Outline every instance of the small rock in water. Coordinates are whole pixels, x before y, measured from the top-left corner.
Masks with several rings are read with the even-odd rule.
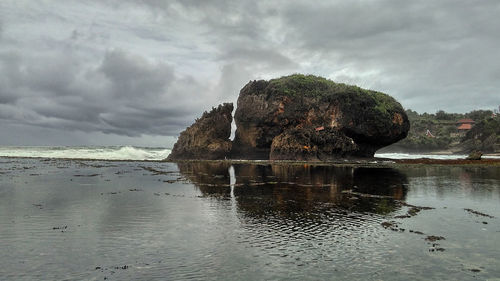
[[[68,226],[63,226],[61,227],[54,227],[51,229],[56,230],[63,230],[68,228]]]
[[[476,151],[472,151],[466,159],[467,160],[481,160],[481,158],[483,154],[481,151],[475,150]]]
[[[385,228],[387,228],[393,226],[393,223],[386,221],[384,222],[382,222],[381,225]]]
[[[474,214],[478,216],[481,216],[490,218],[494,218],[495,217],[484,213],[483,213],[473,210],[469,208],[464,208],[464,210],[470,213]]]
[[[441,236],[437,236],[432,235],[428,236],[424,239],[431,242],[434,242],[440,240],[445,240],[445,238]]]
[[[481,270],[473,268],[474,269],[468,269],[472,272],[480,272]]]
[[[129,268],[129,266],[127,265],[123,265],[125,266],[119,266],[114,268],[117,269],[124,269],[124,270]]]

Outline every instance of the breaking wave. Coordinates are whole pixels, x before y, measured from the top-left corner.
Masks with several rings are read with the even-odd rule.
[[[151,160],[155,161],[166,159],[172,150],[164,148],[135,147],[133,146],[102,146],[98,147],[92,146],[70,147],[54,146],[47,146],[43,147],[37,146],[6,146],[4,147],[0,147],[0,157],[11,157],[34,158],[79,159],[115,160]]]
[[[64,146],[0,146],[0,157],[36,158],[72,159],[118,160],[136,160],[159,161],[167,158],[171,151],[170,149],[159,147],[114,146],[82,146],[78,147]],[[419,158],[442,159],[464,159],[468,155],[443,155],[421,154],[393,153],[377,153],[374,157],[394,159],[415,159]],[[500,156],[482,156],[485,158],[500,158]]]

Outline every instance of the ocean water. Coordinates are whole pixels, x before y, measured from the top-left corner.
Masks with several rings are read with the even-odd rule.
[[[0,280],[498,280],[500,274],[500,166],[423,166],[391,168],[374,167],[267,164],[233,164],[218,162],[177,163],[129,161],[99,161],[0,157]]]
[[[78,159],[116,160],[144,160],[157,161],[165,159],[170,153],[170,149],[165,148],[124,146],[82,146],[78,147],[66,146],[0,146],[0,157],[16,157],[29,158]]]
[[[135,160],[160,161],[166,159],[171,151],[169,148],[155,147],[117,146],[82,146],[78,147],[66,146],[0,146],[0,157],[38,158],[69,159],[84,159],[107,160]],[[374,157],[394,159],[416,159],[420,158],[441,159],[464,159],[468,155],[444,155],[422,154],[394,153],[377,153]],[[500,156],[482,156],[485,158],[500,158]]]

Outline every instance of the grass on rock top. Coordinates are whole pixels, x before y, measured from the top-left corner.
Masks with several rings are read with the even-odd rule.
[[[298,74],[288,75],[280,78],[270,80],[268,87],[272,92],[279,92],[294,97],[301,96],[327,98],[339,94],[350,94],[356,97],[362,98],[367,95],[373,99],[376,104],[374,108],[383,114],[387,114],[392,111],[401,106],[395,99],[384,93],[363,89],[356,86],[340,83],[336,83],[328,79],[319,76]]]

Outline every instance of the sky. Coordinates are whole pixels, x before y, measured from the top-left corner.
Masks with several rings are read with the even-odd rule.
[[[179,133],[205,111],[223,102],[236,102],[240,89],[251,80],[268,79],[296,73],[319,75],[336,81],[383,92],[395,97],[404,108],[431,113],[441,110],[448,112],[466,112],[476,109],[495,109],[500,105],[500,16],[500,2],[496,0],[431,0],[425,1],[377,0],[322,1],[282,0],[273,1],[189,0],[66,0],[62,1],[0,0],[0,145],[131,145],[171,147]]]

